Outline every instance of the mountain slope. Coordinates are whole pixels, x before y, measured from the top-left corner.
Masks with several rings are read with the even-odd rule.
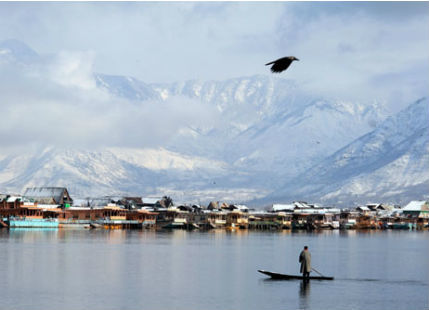
[[[389,200],[399,202],[405,202],[411,199],[419,199],[428,194],[429,182],[429,104],[427,99],[421,99],[414,103],[394,116],[387,119],[373,131],[363,136],[306,171],[298,178],[288,181],[278,190],[265,199],[270,200],[282,200],[299,199],[316,200],[328,203],[348,204],[354,201]]]
[[[203,158],[185,156],[162,149],[139,149],[110,148],[97,151],[92,151],[51,147],[22,153],[9,155],[0,160],[0,182],[3,191],[19,191],[31,186],[66,186],[77,196],[94,195],[105,195],[115,193],[156,193],[158,187],[169,187],[173,190],[178,189],[184,189],[198,185],[204,190],[204,185],[211,184],[213,178],[219,178],[226,174],[227,167],[223,162],[207,160]],[[185,186],[180,187],[176,185],[188,182]]]
[[[387,137],[394,126],[391,124],[384,140],[371,153],[365,139],[372,139],[373,130],[389,116],[391,108],[388,102],[363,102],[321,97],[303,90],[293,81],[276,77],[259,75],[216,81],[188,81],[173,83],[149,83],[130,77],[93,73],[89,55],[83,53],[40,56],[22,42],[10,40],[0,43],[0,69],[3,74],[18,72],[14,78],[4,78],[0,97],[2,112],[6,117],[2,123],[4,146],[0,151],[0,191],[22,192],[27,186],[58,185],[68,186],[74,195],[103,195],[120,192],[141,195],[169,193],[194,200],[217,200],[244,201],[262,197],[277,188],[281,189],[269,199],[295,200],[299,198],[334,201],[342,197],[371,196],[371,188],[380,198],[382,193],[423,193],[422,184],[425,184],[424,155],[420,154],[419,141],[412,145],[403,144],[408,154],[393,142],[394,138],[401,139],[406,130],[398,131]],[[408,183],[400,183],[394,172],[401,169],[407,174]],[[358,136],[363,138],[351,153],[343,153]],[[398,122],[406,124],[417,117],[411,113]],[[51,143],[46,142],[46,132],[55,135]],[[28,144],[35,144],[33,137],[40,145],[35,149],[29,149]],[[57,118],[44,117],[56,110]],[[17,146],[21,149],[14,152],[5,151]],[[375,184],[388,184],[378,190]],[[361,159],[357,153],[368,154]],[[77,131],[84,135],[75,136]],[[47,130],[36,131],[39,127]]]
[[[114,79],[107,76],[98,75],[97,80],[99,85],[111,93],[128,99],[155,100],[160,97],[165,101],[178,96],[187,100],[197,100],[203,105],[212,106],[218,111],[217,120],[214,126],[202,128],[186,127],[173,136],[167,148],[183,154],[203,156],[224,161],[241,169],[272,174],[273,170],[279,172],[279,176],[292,175],[314,163],[333,151],[342,147],[357,137],[370,131],[388,115],[386,104],[378,102],[364,103],[319,98],[302,91],[291,81],[269,76],[254,76],[230,79],[225,81],[187,81],[182,83],[162,84],[139,84],[138,88],[134,79],[122,77],[120,84],[111,83]],[[146,90],[150,87],[158,96]],[[138,91],[141,87],[145,88],[143,92]],[[288,166],[297,168],[292,171]]]

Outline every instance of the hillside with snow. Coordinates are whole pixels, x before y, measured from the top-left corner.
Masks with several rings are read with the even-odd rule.
[[[5,147],[0,150],[0,192],[22,192],[28,186],[67,186],[72,195],[80,197],[97,195],[124,194],[147,196],[167,194],[181,201],[225,200],[239,202],[255,200],[261,203],[302,199],[320,202],[343,204],[363,199],[386,200],[407,197],[419,198],[427,192],[427,126],[427,99],[419,101],[397,115],[392,115],[390,103],[374,100],[366,102],[329,98],[308,92],[293,81],[270,75],[259,75],[216,81],[188,81],[173,83],[152,83],[131,77],[94,73],[83,55],[41,56],[21,42],[11,40],[0,43],[0,71],[19,73],[12,75],[11,81],[22,84],[19,105],[10,101],[14,90],[10,87],[0,94],[3,114],[10,116],[2,125],[3,132],[10,131],[12,135],[1,135]],[[43,129],[47,122],[55,124],[58,132]],[[8,145],[19,139],[24,140],[28,147]],[[72,57],[76,67],[64,66],[66,57]],[[33,83],[40,86],[26,93],[27,87]],[[37,116],[35,122],[28,111],[33,111]],[[48,142],[42,141],[45,136],[51,136]]]
[[[177,96],[200,102],[204,105],[214,107],[218,113],[216,125],[204,128],[185,127],[173,137],[167,147],[183,154],[204,156],[223,160],[236,167],[250,172],[265,173],[269,175],[276,174],[280,177],[293,175],[335,150],[345,145],[357,137],[370,131],[389,114],[385,103],[377,102],[365,103],[321,98],[307,94],[291,81],[269,76],[257,76],[237,78],[224,81],[191,81],[163,85],[157,84],[146,84],[130,78],[113,78],[118,84],[111,84],[112,78],[104,76],[97,76],[97,84],[112,93],[134,101],[138,97],[140,101],[160,99],[165,100]],[[151,87],[157,95],[148,91]]]
[[[342,205],[357,202],[386,201],[394,203],[405,203],[413,199],[429,198],[429,99],[425,98],[417,101],[395,115],[388,118],[373,131],[359,138],[301,174],[301,176],[287,182],[280,188],[266,198],[267,200],[286,201],[293,199],[313,199],[330,204]]]

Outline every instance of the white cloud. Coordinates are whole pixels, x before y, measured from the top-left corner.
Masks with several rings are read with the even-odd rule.
[[[78,147],[117,146],[142,147],[163,145],[179,130],[188,126],[197,127],[209,124],[216,119],[216,111],[199,102],[175,96],[164,102],[132,102],[117,98],[96,87],[94,79],[93,64],[94,56],[92,52],[62,52],[50,59],[32,66],[23,66],[19,64],[0,64],[0,113],[3,117],[0,123],[0,143],[4,145],[46,144]]]
[[[41,53],[55,53],[62,50],[92,51],[92,55],[75,56],[77,61],[92,58],[85,64],[94,67],[86,69],[104,73],[134,76],[145,82],[165,82],[192,79],[209,80],[270,73],[263,63],[287,55],[294,55],[302,59],[281,76],[294,80],[302,87],[310,91],[327,96],[349,99],[374,99],[393,100],[398,107],[428,94],[429,77],[427,73],[429,62],[427,55],[429,42],[429,5],[425,2],[238,2],[196,2],[158,3],[146,2],[106,3],[102,2],[40,3],[0,3],[0,38],[14,37],[27,43]],[[73,64],[65,62],[71,66],[56,73],[59,80],[66,78],[91,88],[93,82],[73,73]],[[80,69],[86,65],[81,62]]]
[[[429,77],[427,73],[429,68],[429,59],[427,55],[429,40],[429,30],[427,26],[429,14],[416,11],[406,10],[391,3],[384,3],[374,6],[363,3],[335,3],[323,4],[298,4],[286,9],[277,27],[279,50],[288,50],[291,54],[300,56],[301,62],[294,65],[288,73],[294,77],[300,85],[304,85],[308,89],[324,95],[352,99],[380,98],[388,100],[394,105],[401,106],[420,97],[429,95]],[[426,4],[415,4],[410,6],[421,6]],[[382,77],[387,78],[383,82]]]
[[[54,59],[54,60],[49,67],[50,74],[53,81],[63,86],[67,87],[74,86],[83,89],[95,89],[96,84],[93,78],[93,64],[95,56],[95,52],[77,52],[61,51]]]

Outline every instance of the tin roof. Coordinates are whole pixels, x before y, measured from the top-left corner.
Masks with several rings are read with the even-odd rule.
[[[53,199],[55,203],[59,203],[63,197],[64,197],[67,190],[66,188],[62,187],[33,187],[31,188],[27,188],[23,196],[28,199],[30,199],[36,201],[40,201],[46,203],[52,203]]]
[[[402,210],[405,211],[418,211],[416,212],[422,211],[424,206],[427,203],[424,201],[412,201],[406,205]]]

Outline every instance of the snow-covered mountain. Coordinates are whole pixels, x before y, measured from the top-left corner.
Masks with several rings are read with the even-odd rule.
[[[207,201],[212,200],[247,201],[267,196],[263,202],[303,199],[317,201],[348,201],[348,196],[358,201],[371,195],[371,188],[375,189],[374,200],[409,194],[421,194],[427,182],[427,170],[420,170],[424,156],[419,153],[420,147],[409,144],[408,162],[397,153],[395,161],[380,161],[375,170],[372,161],[376,154],[366,157],[367,147],[356,148],[352,154],[363,161],[351,161],[345,166],[338,166],[337,154],[344,162],[344,150],[378,131],[398,116],[386,119],[390,114],[389,102],[364,102],[322,97],[302,89],[291,80],[261,75],[217,81],[189,81],[163,84],[143,82],[136,78],[94,73],[87,75],[88,64],[82,72],[76,70],[83,59],[74,59],[73,66],[64,66],[64,60],[51,62],[48,56],[41,56],[21,42],[10,40],[0,43],[0,71],[6,64],[9,71],[17,65],[24,72],[29,68],[24,85],[29,85],[35,75],[43,83],[44,65],[48,65],[51,91],[60,75],[62,88],[67,80],[67,74],[72,73],[73,83],[69,89],[74,92],[81,84],[80,97],[95,98],[101,94],[104,101],[116,106],[127,102],[133,106],[133,111],[148,111],[153,107],[169,103],[188,109],[198,107],[211,113],[211,121],[201,123],[184,123],[169,134],[169,139],[160,146],[134,147],[105,145],[92,148],[42,145],[10,151],[0,149],[0,192],[22,192],[27,186],[68,186],[72,195],[79,196],[126,193],[146,196],[168,194],[179,200]],[[412,122],[416,116],[412,113],[402,115],[402,120],[389,125],[389,132],[398,139],[405,132],[402,124]],[[394,174],[387,173],[402,164],[409,180],[415,177],[415,182],[408,181],[407,186]],[[380,144],[380,155],[392,151],[392,142]],[[45,100],[55,102],[57,94]],[[162,129],[161,120],[154,130]],[[10,100],[10,96],[4,99],[0,93],[0,101]],[[55,71],[58,61],[63,67]],[[426,99],[416,105],[427,105]]]
[[[2,191],[15,192],[27,187],[44,185],[49,186],[67,186],[74,195],[82,196],[89,195],[102,195],[123,193],[136,194],[148,193],[161,195],[160,188],[171,191],[177,189],[177,184],[184,184],[180,189],[187,190],[197,186],[201,189],[206,189],[214,180],[227,174],[227,168],[223,162],[197,157],[190,157],[163,149],[145,149],[107,148],[92,151],[77,149],[47,147],[43,148],[27,149],[19,153],[3,157],[0,161],[0,182]]]
[[[265,173],[272,176],[273,172],[282,177],[293,175],[335,150],[345,145],[357,137],[371,130],[389,114],[384,104],[379,102],[363,103],[319,98],[308,94],[301,90],[291,81],[269,76],[255,76],[230,79],[225,81],[191,81],[169,84],[146,84],[131,78],[119,77],[112,78],[104,75],[97,75],[97,84],[112,93],[131,100],[155,100],[161,98],[165,100],[175,96],[179,96],[193,100],[198,100],[203,104],[215,107],[220,115],[217,126],[206,128],[185,128],[172,138],[168,148],[184,154],[221,159],[238,168],[253,172]],[[111,81],[121,81],[116,84]],[[150,91],[152,88],[156,94]]]
[[[265,200],[288,201],[292,199],[316,199],[323,202],[342,205],[360,201],[389,201],[399,203],[404,203],[412,199],[419,199],[428,198],[429,190],[429,100],[424,98],[417,101],[395,115],[387,119],[371,132],[359,138],[301,174],[301,176],[288,181],[280,189],[268,196]]]

